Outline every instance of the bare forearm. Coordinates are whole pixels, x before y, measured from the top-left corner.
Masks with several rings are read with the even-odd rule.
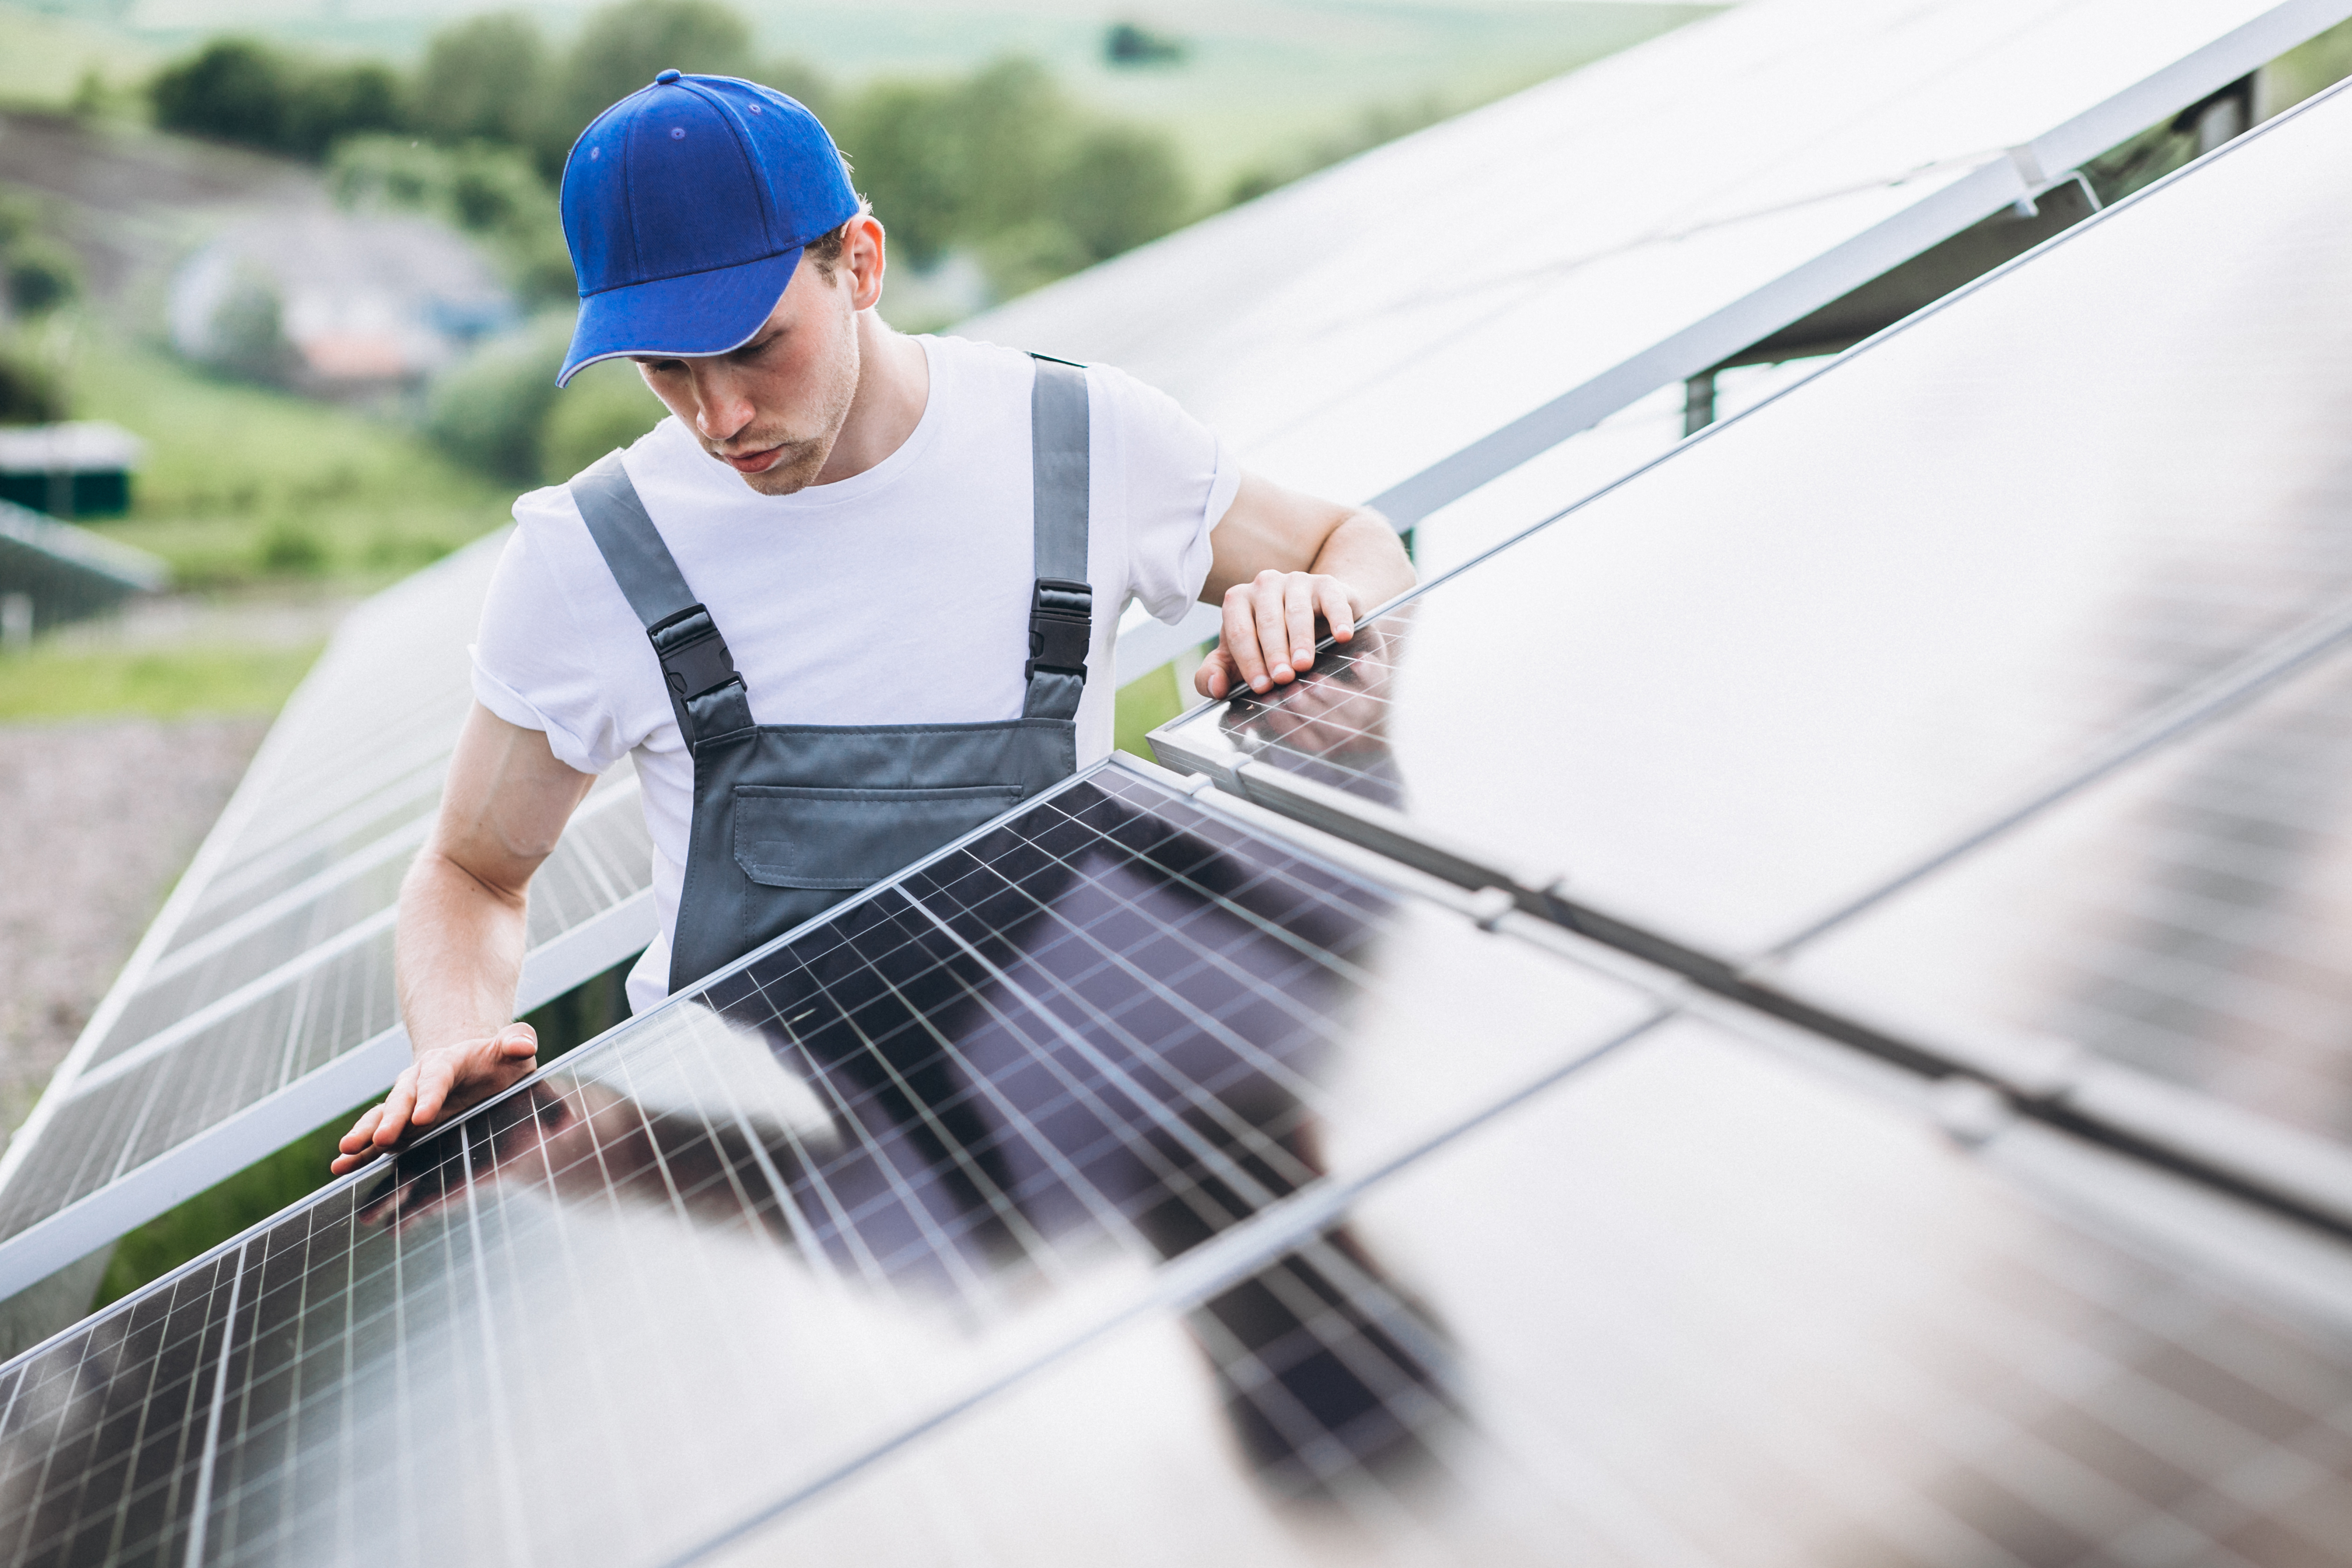
[[[434,832],[403,883],[395,943],[396,989],[416,1064],[401,1074],[383,1104],[366,1110],[341,1141],[332,1169],[345,1173],[397,1146],[409,1131],[511,1086],[532,1069],[537,1051],[534,1030],[511,1021],[527,941],[527,888],[594,780],[556,760],[543,733],[512,726],[477,702],[460,733]]]
[[[1418,578],[1400,539],[1385,517],[1369,509],[1360,508],[1352,511],[1327,538],[1308,571],[1332,576],[1348,584],[1360,605],[1367,611],[1411,589]]]
[[[495,1034],[511,1020],[526,944],[526,907],[523,894],[493,889],[429,846],[411,868],[402,889],[395,946],[395,972],[402,1015],[416,1053]]]

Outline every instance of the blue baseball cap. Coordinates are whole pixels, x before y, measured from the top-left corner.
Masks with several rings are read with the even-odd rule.
[[[583,132],[568,156],[562,182],[562,217],[582,305],[558,385],[592,362],[625,355],[694,356],[726,353],[749,340],[768,319],[789,282],[806,244],[856,217],[860,208],[842,157],[816,117],[790,97],[747,81],[667,69],[655,82],[609,108]]]

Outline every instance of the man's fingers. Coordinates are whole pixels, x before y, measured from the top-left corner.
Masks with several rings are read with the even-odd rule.
[[[1316,588],[1318,607],[1328,625],[1334,641],[1343,643],[1352,639],[1355,626],[1353,607],[1346,589],[1338,579],[1326,576],[1318,579]]]
[[[497,1046],[501,1055],[509,1061],[536,1057],[535,1030],[528,1023],[517,1022],[507,1026],[497,1037]]]
[[[1203,697],[1214,700],[1224,698],[1233,682],[1231,665],[1221,644],[1204,658],[1193,676],[1196,691]]]
[[[331,1159],[331,1173],[339,1175],[357,1167],[373,1158],[377,1152],[373,1144],[373,1132],[383,1115],[383,1107],[371,1107],[359,1117],[352,1130],[339,1141],[339,1153]]]
[[[369,1109],[357,1119],[352,1129],[339,1141],[339,1149],[344,1153],[355,1153],[372,1144],[373,1132],[383,1115],[383,1107],[377,1106]]]
[[[435,1051],[417,1066],[415,1107],[410,1119],[418,1127],[429,1123],[436,1118],[446,1101],[456,1077],[455,1067],[446,1054]]]
[[[1283,596],[1289,661],[1296,671],[1303,674],[1313,663],[1318,579],[1307,574],[1294,574],[1287,581]]]
[[[1233,666],[1238,679],[1255,691],[1265,691],[1273,684],[1259,649],[1256,617],[1250,587],[1239,584],[1226,595],[1223,609],[1223,626],[1221,649]]]
[[[395,1144],[407,1127],[415,1097],[417,1068],[413,1066],[401,1074],[383,1106],[373,1134],[373,1141],[378,1149],[388,1148]]]
[[[1285,602],[1287,584],[1286,575],[1269,570],[1260,574],[1255,585],[1255,624],[1259,651],[1272,683],[1284,683],[1295,678]]]

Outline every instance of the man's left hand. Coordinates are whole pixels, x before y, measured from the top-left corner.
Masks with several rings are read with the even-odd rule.
[[[1200,598],[1223,608],[1220,644],[1195,673],[1196,690],[1213,700],[1246,690],[1263,694],[1297,679],[1314,662],[1319,619],[1335,643],[1349,643],[1364,613],[1411,588],[1415,574],[1397,535],[1386,519],[1368,509],[1348,507],[1285,489],[1254,474],[1244,473],[1229,507],[1211,532],[1213,558]]]
[[[1362,606],[1347,583],[1333,575],[1301,571],[1283,572],[1268,569],[1226,591],[1223,603],[1223,623],[1219,645],[1194,674],[1196,691],[1213,700],[1244,688],[1261,694],[1296,679],[1313,665],[1319,619],[1336,644],[1351,641]]]

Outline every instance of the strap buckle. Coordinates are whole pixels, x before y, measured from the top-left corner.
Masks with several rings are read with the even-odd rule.
[[[661,664],[667,687],[677,702],[684,703],[740,679],[729,648],[705,608],[698,603],[648,627],[648,635]]]
[[[1085,677],[1087,657],[1091,645],[1091,584],[1069,580],[1042,577],[1035,580],[1030,622],[1030,658],[1024,670],[1024,680],[1031,679],[1040,669]]]

